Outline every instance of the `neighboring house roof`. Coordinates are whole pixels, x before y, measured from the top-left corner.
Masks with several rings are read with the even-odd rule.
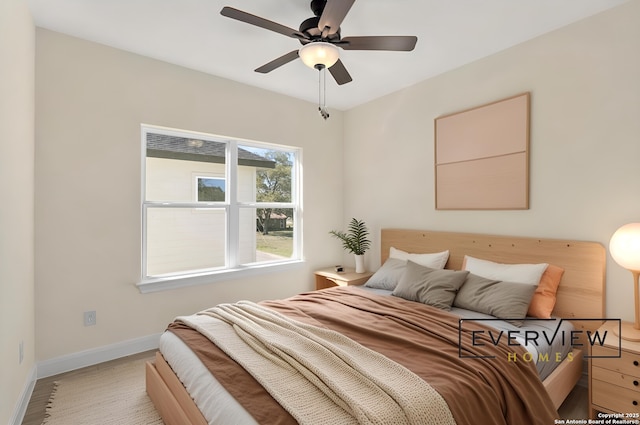
[[[147,157],[153,157],[202,162],[221,163],[225,163],[225,152],[226,146],[224,143],[199,139],[192,139],[153,133],[147,133]],[[265,168],[275,168],[276,162],[239,147],[238,150],[238,161],[239,165],[251,166]]]

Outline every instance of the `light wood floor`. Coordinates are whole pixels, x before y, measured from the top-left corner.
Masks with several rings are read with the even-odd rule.
[[[63,374],[41,379],[37,381],[24,418],[22,425],[41,425],[45,415],[45,410],[49,399],[53,389],[54,381],[69,376],[81,374],[107,366],[109,366],[143,358],[153,358],[155,351],[150,351],[96,365]],[[559,414],[561,419],[584,419],[588,418],[588,389],[580,386],[576,386],[559,409]]]
[[[561,419],[589,419],[588,388],[581,386],[576,386],[568,396],[558,410],[559,415]]]

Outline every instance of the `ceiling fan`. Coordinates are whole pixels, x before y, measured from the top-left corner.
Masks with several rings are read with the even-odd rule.
[[[353,81],[339,57],[339,47],[345,50],[366,50],[409,51],[413,50],[418,38],[414,36],[373,36],[341,37],[340,25],[356,0],[312,0],[310,6],[314,16],[303,21],[297,30],[231,7],[224,7],[221,11],[221,15],[285,35],[294,39],[298,39],[303,46],[269,62],[254,71],[261,73],[267,73],[300,57],[307,66],[320,70],[327,68],[337,83],[341,85]]]

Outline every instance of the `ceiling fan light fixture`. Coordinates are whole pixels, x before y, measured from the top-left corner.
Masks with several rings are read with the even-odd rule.
[[[338,47],[330,43],[324,42],[312,42],[305,45],[299,49],[298,54],[304,64],[311,68],[315,68],[319,65],[329,68],[337,62],[339,58],[339,52]]]

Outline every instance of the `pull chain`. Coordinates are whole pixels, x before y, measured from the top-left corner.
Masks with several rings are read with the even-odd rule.
[[[318,67],[319,73],[319,88],[318,99],[319,97],[318,108],[320,114],[325,120],[329,118],[329,113],[326,107],[326,67],[322,66],[323,67]]]

